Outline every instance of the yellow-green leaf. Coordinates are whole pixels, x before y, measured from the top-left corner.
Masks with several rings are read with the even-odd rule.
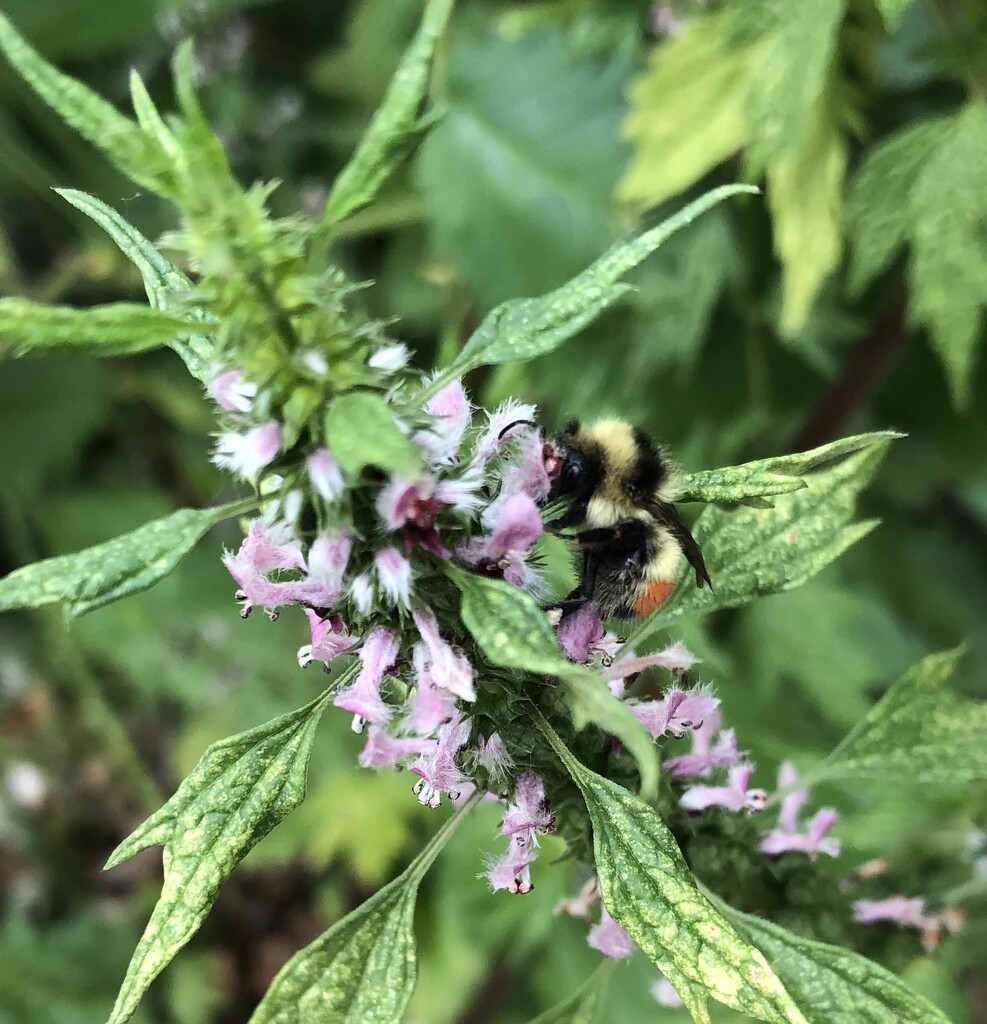
[[[380,395],[367,391],[351,391],[333,400],[325,417],[325,439],[344,472],[351,477],[357,475],[365,466],[372,465],[392,473],[407,477],[415,476],[421,470],[421,451],[399,429],[392,411]]]

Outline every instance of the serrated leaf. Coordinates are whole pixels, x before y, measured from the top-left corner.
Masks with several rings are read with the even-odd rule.
[[[803,142],[797,150],[784,153],[769,163],[767,196],[772,218],[775,250],[781,262],[783,295],[780,322],[781,333],[791,339],[800,330],[823,283],[840,259],[842,248],[841,205],[847,158],[845,143],[831,102],[823,96],[812,108],[803,127]]]
[[[746,504],[751,499],[773,496],[801,489],[807,485],[800,477],[883,441],[901,438],[906,435],[893,431],[879,431],[840,439],[808,451],[763,459],[739,465],[687,474],[682,477],[678,502],[698,501],[726,505]],[[769,507],[756,504],[752,507]]]
[[[199,928],[227,877],[248,851],[304,799],[308,763],[314,734],[329,694],[325,692],[304,707],[251,730],[211,745],[172,798],[114,851],[105,866],[109,869],[147,847],[164,845],[164,880],[162,892],[130,964],[108,1024],[122,1024],[131,1017],[148,986]]]
[[[4,15],[0,13],[0,48],[17,71],[48,105],[85,138],[102,151],[117,168],[134,181],[152,190],[157,190],[160,182],[152,170],[156,156],[154,147],[138,125],[125,116],[79,81],[59,71],[32,48]]]
[[[564,681],[574,724],[581,729],[590,721],[620,739],[638,763],[642,794],[651,798],[657,791],[658,769],[654,743],[623,702],[615,697],[599,674],[565,659],[544,612],[530,596],[506,582],[468,573],[447,565],[446,570],[462,593],[461,615],[463,622],[490,661],[500,666],[525,670],[543,676],[559,678]]]
[[[406,477],[414,477],[421,470],[421,451],[397,426],[394,414],[380,395],[367,391],[353,391],[341,395],[332,402],[325,418],[325,439],[344,472],[351,477],[356,476],[365,466],[372,465],[394,474]]]
[[[126,256],[135,264],[141,274],[150,305],[161,310],[181,309],[188,315],[197,319],[205,319],[205,315],[185,305],[185,299],[192,287],[188,278],[168,261],[149,241],[117,212],[100,200],[84,192],[68,189],[55,189],[56,192],[102,227]],[[187,334],[173,339],[168,344],[183,359],[190,373],[203,383],[209,382],[214,358],[214,343],[204,334]]]
[[[420,129],[416,123],[419,110],[427,89],[432,59],[436,44],[446,25],[454,0],[428,0],[420,27],[398,66],[385,97],[355,153],[336,179],[330,191],[323,215],[323,224],[335,224],[374,200],[383,184],[407,155],[413,138]]]
[[[894,32],[899,26],[904,13],[915,0],[875,0],[889,33]]]
[[[840,28],[847,0],[808,0],[795,4],[772,1],[761,6],[767,17],[756,66],[749,79],[745,107],[751,135],[746,156],[756,167],[789,157],[804,149],[811,130],[812,112],[820,101],[832,71]]]
[[[941,144],[950,123],[949,117],[913,122],[904,130],[872,148],[857,173],[848,196],[846,209],[849,232],[853,242],[849,283],[851,291],[858,294],[888,265],[905,242],[910,227],[909,196],[913,185],[932,154]]]
[[[599,1008],[614,968],[616,961],[607,959],[595,970],[581,987],[571,996],[533,1019],[529,1024],[592,1024],[597,1020]]]
[[[649,67],[630,87],[631,110],[624,123],[624,135],[634,144],[634,154],[617,192],[620,201],[639,209],[653,206],[686,189],[745,146],[748,136],[745,108],[746,84],[757,62],[760,45],[733,46],[730,37],[733,12],[726,12],[691,18],[681,36],[658,45],[649,57]]]
[[[987,702],[958,697],[944,685],[964,649],[957,649],[925,658],[900,677],[830,755],[810,773],[813,779],[845,776],[889,777],[918,782],[964,783],[987,780]]]
[[[471,337],[451,366],[427,390],[432,394],[450,380],[480,366],[529,360],[552,351],[571,337],[623,294],[629,288],[618,280],[662,245],[666,240],[713,206],[733,195],[758,192],[755,187],[731,184],[712,190],[657,226],[629,242],[613,247],[582,273],[558,289],[538,298],[511,300],[492,310]]]
[[[955,404],[962,409],[968,403],[975,348],[981,333],[987,300],[987,108],[977,99],[961,111],[917,178],[909,198],[912,221],[911,316],[928,327],[934,347],[942,362]]]
[[[887,448],[886,435],[876,434],[848,441],[867,439],[867,446],[834,463],[804,474],[805,488],[776,496],[770,509],[741,508],[731,512],[709,506],[697,520],[693,533],[703,552],[714,588],[696,589],[691,573],[684,574],[666,604],[637,626],[627,639],[628,647],[639,645],[644,638],[674,622],[720,608],[742,606],[757,597],[795,588],[817,573],[877,525],[875,521],[851,522],[857,495],[876,470]]]
[[[58,348],[95,356],[112,356],[137,353],[168,345],[178,333],[187,333],[188,323],[178,317],[139,304],[119,303],[83,308],[39,304],[23,298],[0,298],[0,356],[15,355]]]
[[[594,856],[603,902],[609,913],[674,985],[682,979],[730,1007],[761,1020],[781,1024],[806,1024],[804,1018],[760,952],[745,941],[699,890],[673,836],[654,809],[619,786],[584,767],[572,755],[539,715],[540,726],[582,792],[593,826]],[[697,1020],[709,1019],[694,988],[689,997],[701,1007]]]
[[[943,1013],[886,969],[850,950],[803,938],[771,923],[724,906],[723,912],[740,934],[760,949],[803,1012],[809,1024],[859,1024],[862,1020],[872,1024],[951,1024]]]
[[[461,820],[479,798],[479,793],[449,819],[404,873],[290,959],[276,977],[250,1020],[250,1024],[375,1024],[399,1024],[412,993],[417,975],[417,955],[413,924],[415,904],[421,880]]]
[[[152,586],[169,573],[213,525],[238,513],[244,507],[241,502],[202,510],[184,509],[146,524],[131,532],[73,554],[54,557],[16,570],[0,580],[0,611],[66,602],[69,617],[76,617]]]

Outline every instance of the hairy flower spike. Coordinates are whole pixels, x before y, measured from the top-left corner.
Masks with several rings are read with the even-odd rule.
[[[327,666],[337,657],[349,650],[359,642],[358,638],[346,634],[342,619],[338,616],[331,616],[326,619],[321,619],[317,612],[307,607],[305,611],[310,625],[311,635],[311,643],[300,648],[297,655],[299,666],[305,668],[313,661],[318,661]]]
[[[319,447],[312,452],[307,461],[307,468],[309,479],[318,494],[327,502],[333,502],[343,495],[345,488],[345,483],[339,465],[330,451],[325,447]]]
[[[252,428],[244,434],[233,432],[221,434],[217,440],[216,451],[212,461],[245,480],[254,481],[262,470],[275,458],[282,446],[282,429],[280,424],[274,421],[270,421],[262,425]]]
[[[374,559],[377,578],[383,593],[390,604],[407,606],[410,602],[412,574],[411,563],[393,547],[384,547],[377,552]]]
[[[464,700],[475,701],[476,697],[473,680],[474,674],[472,667],[465,655],[442,639],[435,615],[427,609],[417,608],[412,611],[413,618],[428,652],[430,663],[430,674],[435,686],[442,688]]]
[[[749,764],[741,764],[729,769],[729,784],[725,786],[711,786],[699,785],[688,788],[680,799],[680,806],[689,811],[697,812],[716,806],[737,812],[742,811],[753,813],[764,809],[768,794],[762,789],[748,789],[755,768]]]
[[[456,763],[457,754],[468,742],[471,729],[470,721],[458,715],[454,720],[439,728],[436,748],[431,753],[419,757],[410,767],[411,771],[421,777],[413,791],[422,805],[434,808],[438,807],[442,793],[447,793],[451,799],[456,799],[461,789],[468,784],[468,780]]]
[[[219,374],[212,379],[207,389],[210,396],[223,409],[228,412],[248,413],[250,410],[257,391],[256,385],[247,381],[242,370],[234,369]]]
[[[813,858],[818,852],[833,857],[840,856],[840,841],[826,835],[838,820],[837,812],[831,808],[822,808],[810,821],[807,832],[800,832],[798,819],[801,810],[808,799],[808,789],[799,789],[789,793],[782,800],[777,827],[767,834],[760,844],[760,850],[770,856],[779,856],[787,852],[804,852]],[[780,766],[777,783],[781,791],[797,784],[798,774],[793,763],[785,762]]]
[[[395,663],[399,649],[399,642],[395,633],[385,627],[378,627],[371,631],[359,653],[361,670],[354,684],[350,687],[336,694],[333,701],[335,705],[354,714],[354,731],[362,731],[364,721],[378,726],[386,723],[392,715],[392,709],[381,697],[380,690],[385,674]]]

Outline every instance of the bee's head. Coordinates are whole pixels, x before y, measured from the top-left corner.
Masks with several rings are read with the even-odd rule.
[[[564,498],[575,501],[588,500],[599,480],[601,471],[600,457],[594,446],[583,437],[580,423],[574,419],[558,434],[545,444],[544,455],[545,468],[551,480],[551,488],[547,499],[549,502]]]

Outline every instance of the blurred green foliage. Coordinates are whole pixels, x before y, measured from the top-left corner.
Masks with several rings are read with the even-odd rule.
[[[814,765],[908,665],[929,652],[967,643],[955,677],[967,696],[987,698],[987,360],[977,359],[987,298],[987,12],[976,0],[749,0],[745,3],[462,0],[439,58],[434,90],[443,113],[415,162],[390,185],[382,202],[342,226],[348,273],[378,283],[363,295],[371,315],[401,317],[395,331],[416,344],[421,366],[450,361],[479,319],[499,301],[555,288],[633,228],[656,222],[707,187],[745,176],[766,186],[766,198],[718,207],[634,272],[635,292],[559,352],[524,365],[475,372],[470,383],[488,405],[509,393],[540,403],[546,423],[617,411],[669,443],[688,470],[805,449],[839,435],[892,426],[903,431],[863,502],[884,524],[807,586],[675,631],[698,653],[765,785],[783,757]],[[222,526],[154,590],[96,612],[67,629],[56,614],[0,619],[0,878],[0,1021],[87,1024],[104,1020],[158,886],[157,853],[101,876],[107,853],[178,784],[209,742],[273,718],[318,694],[322,680],[297,671],[293,652],[306,637],[301,616],[239,622],[218,550],[238,535]],[[140,2],[7,0],[5,12],[44,54],[122,106],[131,65],[164,94],[175,41],[194,33],[205,102],[242,180],[282,178],[273,207],[315,214],[375,108],[421,13],[417,0]],[[183,505],[197,507],[230,497],[208,459],[210,416],[199,391],[170,352],[100,363],[58,356],[4,362],[0,380],[0,570],[97,543]],[[432,827],[401,776],[361,773],[343,716],[326,716],[314,748],[309,800],[251,853],[200,935],[149,996],[139,1020],[196,1024],[243,1021],[284,959],[404,867]],[[543,871],[531,897],[491,896],[478,878],[498,817],[484,807],[464,825],[425,882],[418,910],[421,972],[408,1021],[523,1022],[570,995],[598,963],[581,922],[551,916],[554,905],[580,883],[564,863]],[[5,65],[0,79],[0,293],[68,304],[144,299],[138,277],[101,231],[49,190],[68,185],[97,194],[152,238],[173,225],[34,99]],[[819,797],[841,809],[842,873],[872,857],[889,857],[897,880],[934,902],[961,894],[971,922],[931,957],[903,933],[895,968],[960,1024],[987,1021],[987,881],[973,877],[976,830],[987,828],[987,797],[948,784],[919,788],[906,780],[820,786]],[[605,1020],[678,1021],[646,991],[655,973],[640,958],[617,966],[603,1001]],[[10,770],[26,762],[40,769],[44,795],[27,801]]]

